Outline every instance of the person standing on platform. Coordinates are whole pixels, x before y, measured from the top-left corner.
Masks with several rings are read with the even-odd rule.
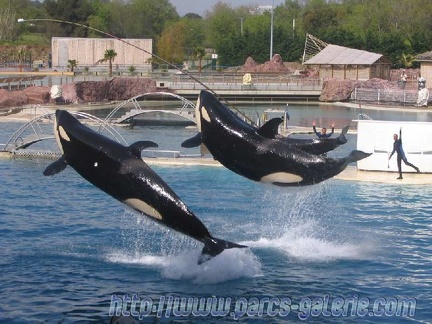
[[[327,128],[323,127],[321,130],[321,132],[317,132],[316,128],[316,124],[314,120],[313,125],[313,130],[317,137],[320,138],[328,138],[332,136],[334,132],[334,124],[332,124],[332,129],[331,133],[327,134]]]
[[[403,150],[402,143],[402,129],[400,129],[400,131],[399,138],[397,134],[393,135],[394,142],[393,146],[393,150],[389,157],[389,161],[395,152],[396,152],[397,156],[397,162],[399,174],[399,177],[396,179],[403,179],[402,174],[402,170],[401,163],[402,161],[407,165],[415,169],[418,173],[420,172],[419,168],[409,162],[408,161]]]
[[[400,78],[401,88],[404,89],[406,88],[407,77],[407,73],[406,75],[405,70],[402,70],[402,72],[400,76]]]

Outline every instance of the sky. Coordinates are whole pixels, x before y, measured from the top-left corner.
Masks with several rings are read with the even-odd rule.
[[[265,5],[272,5],[273,1],[275,6],[282,4],[285,0],[169,0],[176,8],[179,15],[183,16],[189,12],[196,13],[202,16],[204,15],[205,11],[209,10],[210,11],[215,4],[220,1],[226,3],[230,5],[234,8],[244,5],[258,5],[256,6]]]

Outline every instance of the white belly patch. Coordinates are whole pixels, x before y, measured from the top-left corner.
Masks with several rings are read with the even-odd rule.
[[[132,208],[136,210],[138,210],[146,214],[147,215],[157,219],[162,220],[162,215],[155,209],[143,201],[138,199],[132,198],[133,199],[129,199],[125,200],[125,204]]]
[[[266,183],[296,183],[302,181],[303,179],[301,176],[294,174],[282,172],[276,172],[278,173],[269,174],[263,177],[262,177],[260,181]]]

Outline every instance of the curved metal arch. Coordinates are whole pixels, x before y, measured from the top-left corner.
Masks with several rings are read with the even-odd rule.
[[[110,112],[105,119],[105,123],[110,123],[112,118],[116,112],[127,104],[132,103],[137,110],[142,110],[142,108],[139,104],[137,100],[138,99],[143,97],[159,95],[164,96],[168,96],[181,100],[183,104],[181,110],[180,108],[180,112],[182,112],[187,109],[195,109],[195,104],[183,97],[173,93],[167,92],[152,92],[148,93],[140,94],[124,101],[121,103]],[[130,118],[127,118],[122,121],[129,119]]]
[[[3,150],[11,152],[15,150],[24,149],[37,142],[48,139],[53,139],[55,134],[43,134],[42,128],[40,126],[39,122],[45,119],[47,119],[52,125],[55,118],[55,112],[52,112],[38,116],[24,124],[15,132],[4,146]],[[99,126],[99,132],[106,130],[114,139],[120,143],[122,142],[126,145],[128,145],[127,141],[123,137],[116,129],[101,119],[88,113],[70,111],[71,114],[85,118],[95,123]],[[22,135],[30,128],[33,130],[33,134],[26,136]]]
[[[158,112],[166,114],[170,114],[182,117],[183,118],[190,121],[195,124],[196,124],[195,116],[189,116],[188,117],[187,112],[178,111],[160,110],[155,109],[157,110],[132,110],[127,114],[123,116],[116,120],[116,123],[122,123],[137,116],[149,113],[153,113]]]

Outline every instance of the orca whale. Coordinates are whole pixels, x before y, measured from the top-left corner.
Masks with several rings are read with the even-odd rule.
[[[202,90],[198,99],[196,109],[197,123],[199,130],[198,134],[182,143],[182,147],[188,148],[204,144],[215,159],[227,168],[236,173],[254,181],[269,183],[280,186],[299,186],[316,184],[337,175],[345,169],[348,164],[365,158],[372,154],[354,150],[345,158],[335,159],[306,152],[287,141],[275,137],[275,128],[279,121],[272,120],[258,129],[242,120],[208,91]]]
[[[156,143],[149,141],[140,141],[126,147],[84,125],[69,113],[63,110],[57,110],[54,126],[54,131],[57,143],[63,154],[58,160],[47,167],[44,172],[45,177],[62,172],[68,164],[74,169],[85,179],[97,187],[134,210],[168,227],[204,243],[201,255],[198,260],[198,265],[221,253],[224,249],[237,248],[244,248],[245,246],[214,238],[205,226],[175,193],[141,158],[141,150],[150,147],[157,147]]]

